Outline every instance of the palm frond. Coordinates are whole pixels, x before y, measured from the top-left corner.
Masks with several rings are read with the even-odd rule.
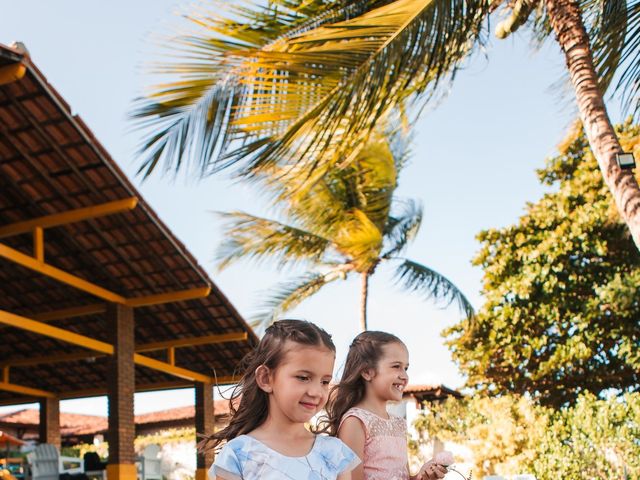
[[[358,272],[364,272],[370,270],[378,263],[381,249],[383,244],[383,238],[382,233],[372,221],[368,218],[366,214],[360,210],[354,209],[345,217],[345,221],[340,224],[335,226],[332,237],[333,244],[337,251],[349,259],[354,265]]]
[[[322,0],[295,2],[283,0],[271,1],[266,5],[240,0],[236,2],[216,1],[210,9],[200,8],[184,17],[194,32],[169,38],[164,41],[167,51],[166,58],[149,66],[150,72],[171,78],[150,88],[150,93],[135,99],[131,114],[135,126],[143,131],[145,138],[140,147],[141,165],[138,171],[146,177],[161,164],[165,172],[178,172],[188,165],[201,176],[229,166],[223,159],[227,148],[236,138],[233,133],[238,129],[229,122],[235,112],[243,109],[244,89],[260,96],[257,85],[245,85],[234,73],[252,63],[251,56],[262,48],[267,48],[278,39],[314,28],[324,23],[342,20],[347,15],[360,13],[369,2],[361,0],[353,3],[347,8]],[[248,145],[234,145],[237,153],[243,152],[248,155],[262,146],[266,138]]]
[[[595,51],[595,60],[601,74],[615,82],[614,93],[620,93],[622,102],[623,112],[632,114],[636,119],[640,113],[640,0],[626,2],[626,9],[622,6],[615,4],[609,9],[614,12],[610,15],[616,18],[616,22],[610,20],[604,28],[621,30],[617,37],[615,32],[605,33],[597,46],[608,41],[617,46],[613,48],[606,46]]]
[[[260,168],[280,162],[302,163],[310,168],[317,168],[317,162],[339,161],[370,133],[389,108],[405,100],[408,91],[419,95],[448,76],[481,37],[481,22],[488,8],[487,2],[480,0],[398,0],[351,19],[315,29],[273,45],[254,56],[252,65],[241,73],[246,83],[254,86],[253,90],[246,93],[243,110],[231,122],[245,129],[244,141],[257,146],[250,155],[252,168]],[[229,151],[225,158],[230,162],[246,158],[247,150]],[[328,155],[334,145],[339,148]]]
[[[275,321],[283,314],[292,309],[303,301],[316,293],[325,285],[330,282],[343,277],[335,271],[327,274],[315,273],[308,273],[290,280],[281,283],[269,290],[270,296],[261,305],[258,312],[252,316],[252,325],[258,325],[260,329],[264,329]]]
[[[474,314],[473,307],[461,291],[449,280],[439,273],[421,264],[408,260],[404,260],[404,262],[397,267],[395,274],[395,279],[396,283],[401,285],[408,290],[422,293],[424,297],[428,299],[441,300],[447,302],[447,306],[455,302],[460,310],[467,318],[471,318]]]
[[[216,254],[219,269],[223,269],[239,259],[264,260],[273,260],[280,266],[291,265],[303,261],[319,263],[331,245],[330,241],[314,233],[275,221],[255,216],[242,212],[218,213],[226,222],[223,228],[223,239]]]
[[[413,200],[406,200],[401,203],[403,210],[389,217],[384,232],[387,245],[387,250],[382,254],[382,258],[386,259],[390,259],[399,254],[407,247],[410,242],[414,240],[418,233],[421,226],[423,215],[423,209],[420,202]]]

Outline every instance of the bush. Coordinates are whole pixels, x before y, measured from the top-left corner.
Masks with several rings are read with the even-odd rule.
[[[582,394],[574,406],[556,410],[538,405],[528,398],[508,395],[494,398],[478,397],[461,400],[450,399],[441,404],[430,405],[430,411],[418,417],[414,425],[420,436],[418,444],[436,436],[441,440],[464,445],[473,452],[474,478],[489,474],[512,475],[525,472],[533,473],[540,479],[560,478],[564,480],[605,479],[640,480],[640,393],[631,393],[620,397],[600,399],[591,394]]]

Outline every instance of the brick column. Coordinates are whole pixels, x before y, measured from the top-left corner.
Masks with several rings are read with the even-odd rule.
[[[214,414],[213,385],[210,383],[195,382],[195,428],[197,433],[208,435],[214,432]],[[195,480],[207,480],[207,471],[213,462],[214,458],[213,450],[203,453],[197,452],[197,467]]]
[[[110,335],[109,341],[115,348],[114,355],[109,358],[107,385],[108,393],[108,425],[109,459],[107,467],[107,476],[109,480],[136,480],[137,474],[135,464],[134,439],[135,435],[134,412],[135,368],[133,358],[135,346],[134,339],[134,318],[132,308],[117,304],[110,304],[106,311],[108,328]]]
[[[39,439],[40,443],[54,444],[59,450],[61,445],[60,430],[60,418],[59,399],[55,398],[44,398],[39,401],[40,406],[39,425]]]

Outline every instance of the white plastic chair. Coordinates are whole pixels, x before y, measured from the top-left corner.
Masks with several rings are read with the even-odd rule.
[[[160,453],[161,451],[160,446],[156,444],[150,444],[145,448],[141,457],[139,457],[140,467],[139,475],[141,480],[162,480],[162,474]]]
[[[39,444],[35,450],[28,455],[28,459],[31,466],[32,480],[58,480],[60,473],[66,473],[70,474],[83,473],[84,469],[82,459],[75,457],[61,456],[57,448],[51,444]]]
[[[504,477],[499,475],[490,475],[489,476],[485,476],[484,475],[483,480],[508,480]]]

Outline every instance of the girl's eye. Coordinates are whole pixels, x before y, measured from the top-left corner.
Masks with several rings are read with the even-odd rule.
[[[331,383],[330,382],[329,380],[323,380],[322,383],[322,385],[327,386]]]
[[[297,376],[295,377],[301,381],[308,381],[309,379],[309,377],[305,376]]]

